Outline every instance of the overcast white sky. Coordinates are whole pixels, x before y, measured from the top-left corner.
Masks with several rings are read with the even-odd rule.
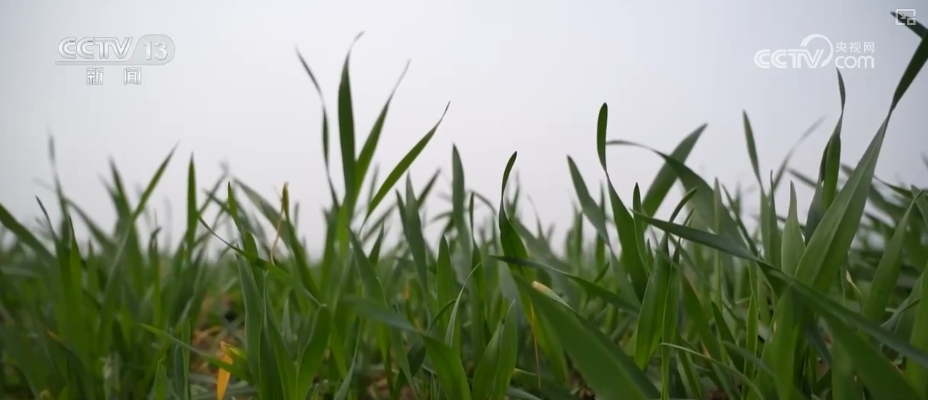
[[[111,205],[101,182],[112,156],[131,187],[143,184],[176,143],[177,154],[152,202],[161,209],[169,198],[177,221],[182,218],[186,161],[194,153],[202,187],[212,182],[227,161],[235,174],[270,196],[288,180],[294,197],[303,204],[304,230],[310,243],[319,242],[319,208],[328,201],[322,161],[320,103],[293,50],[298,46],[320,80],[333,117],[341,66],[352,39],[364,30],[350,60],[356,121],[361,143],[408,59],[412,64],[395,97],[375,161],[390,169],[439,118],[447,102],[452,102],[444,123],[411,171],[419,186],[437,167],[447,170],[438,189],[450,191],[451,144],[457,144],[464,162],[468,185],[498,202],[499,181],[510,153],[519,150],[517,173],[546,223],[567,223],[574,198],[565,156],[572,155],[589,183],[602,178],[595,151],[595,117],[602,102],[610,104],[609,138],[639,141],[667,152],[702,122],[709,125],[688,163],[710,181],[716,177],[727,185],[753,182],[740,115],[746,109],[754,125],[763,176],[773,170],[799,135],[820,116],[827,117],[822,126],[797,152],[792,166],[814,176],[822,149],[839,115],[839,97],[834,63],[820,69],[759,69],[753,61],[757,50],[797,48],[808,34],[823,34],[833,43],[873,42],[874,69],[843,69],[848,95],[843,135],[843,161],[855,164],[886,114],[895,87],[919,39],[888,14],[896,8],[915,8],[928,19],[928,4],[923,2],[823,1],[744,2],[606,1],[276,1],[253,2],[127,1],[66,2],[8,0],[0,6],[0,146],[0,202],[20,218],[40,216],[35,194],[52,203],[52,195],[35,181],[51,179],[46,147],[48,130],[56,137],[62,178],[67,192],[94,216],[111,222]],[[103,86],[86,86],[84,67],[56,66],[58,42],[67,37],[139,37],[145,34],[165,34],[173,38],[178,53],[167,66],[143,67],[141,86],[123,86],[120,67],[106,67]],[[924,185],[928,180],[921,157],[928,149],[928,78],[923,71],[895,112],[876,173],[884,179]],[[632,148],[609,148],[610,174],[621,196],[629,200],[634,183],[648,184],[662,163],[652,153]],[[800,191],[800,204],[808,204],[810,192]]]

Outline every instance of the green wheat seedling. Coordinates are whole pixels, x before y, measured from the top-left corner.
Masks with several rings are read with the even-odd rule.
[[[668,153],[611,134],[608,105],[600,107],[596,134],[590,133],[605,180],[581,176],[573,157],[566,160],[577,204],[563,242],[557,242],[540,217],[524,219],[524,196],[514,178],[516,152],[503,167],[499,193],[477,194],[465,182],[464,154],[451,148],[451,188],[440,188],[437,172],[418,188],[406,172],[440,129],[444,112],[411,149],[381,179],[376,154],[395,88],[361,144],[354,116],[348,52],[332,114],[306,61],[297,55],[322,103],[323,162],[328,181],[323,244],[309,247],[298,230],[300,211],[285,182],[276,198],[268,199],[245,183],[226,175],[201,188],[192,156],[188,162],[185,225],[175,241],[158,229],[150,199],[174,156],[172,150],[137,197],[129,194],[115,164],[106,185],[117,217],[114,226],[102,226],[65,194],[56,174],[52,200],[36,198],[43,217],[35,224],[20,222],[0,205],[0,393],[11,399],[558,399],[928,399],[928,306],[920,301],[928,285],[928,199],[921,188],[886,183],[874,173],[891,116],[928,57],[928,29],[909,25],[921,40],[895,91],[887,116],[860,160],[841,160],[841,135],[846,94],[842,74],[836,75],[842,114],[823,152],[818,172],[789,169],[790,151],[775,171],[761,171],[751,119],[743,113],[746,146],[757,188],[753,194],[702,179],[685,162],[708,126],[699,126]],[[621,198],[608,175],[608,151],[648,151],[665,162],[648,186],[635,186],[631,198]],[[799,199],[795,184],[810,186],[812,199]],[[685,193],[676,205],[665,201],[676,187]],[[776,204],[776,193],[788,190],[789,204]],[[47,207],[55,207],[63,217],[53,222]],[[75,226],[86,227],[87,238],[77,237]],[[658,218],[658,210],[672,210],[667,219]],[[744,211],[757,204],[759,216]],[[819,128],[820,120],[802,138]]]

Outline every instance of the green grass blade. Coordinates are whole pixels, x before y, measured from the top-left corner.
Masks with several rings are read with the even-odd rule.
[[[671,165],[665,164],[661,168],[650,185],[648,186],[648,190],[642,202],[642,209],[648,216],[653,216],[662,203],[671,188],[677,179],[677,174]],[[703,124],[697,128],[683,139],[671,153],[670,156],[681,163],[685,162],[699,138],[706,128],[708,124]]]
[[[597,122],[597,152],[599,160],[603,169],[607,170],[606,165],[606,134],[608,122],[608,106],[604,102],[599,111]]]
[[[608,242],[609,238],[606,230],[605,219],[601,212],[599,207],[591,196],[586,185],[575,164],[571,157],[567,157],[570,173],[575,190],[580,202],[583,213],[593,225],[597,232],[603,240]]]
[[[330,334],[331,318],[327,308],[320,308],[314,320],[314,325],[312,333],[306,346],[302,349],[302,353],[299,358],[300,362],[297,372],[297,378],[296,382],[297,390],[297,398],[302,399],[306,398],[312,386],[314,376],[322,363],[324,354],[326,349]]]
[[[338,99],[338,117],[340,144],[345,192],[345,206],[349,217],[352,213],[357,194],[356,177],[357,173],[355,147],[355,130],[349,68],[349,64],[352,47],[363,34],[363,32],[357,35],[349,48],[342,70]]]
[[[613,187],[607,166],[606,157],[606,134],[608,123],[608,106],[604,103],[600,109],[597,125],[597,150],[601,166],[606,175],[610,202],[617,234],[621,247],[620,263],[613,263],[614,271],[620,276],[624,275],[622,265],[630,275],[635,292],[635,298],[639,299],[643,296],[647,282],[647,272],[643,264],[637,243],[638,237],[633,218]],[[572,164],[571,176],[576,188],[578,182],[582,184],[582,178],[573,176],[575,168]],[[586,217],[595,219],[601,214],[605,220],[605,211],[601,210]],[[600,238],[604,243],[609,243],[608,235],[600,232]],[[656,193],[655,197],[662,197],[661,193]],[[654,201],[659,204],[663,198]],[[605,232],[604,225],[601,230]],[[673,179],[669,182],[672,186]],[[655,184],[662,184],[660,181]],[[685,153],[682,157],[686,157]]]
[[[326,171],[328,174],[329,164],[329,137],[328,116],[325,105],[324,97],[319,84],[315,76],[298,50],[296,51],[300,62],[314,86],[322,104],[323,123],[322,130],[323,151],[323,155]]]
[[[832,203],[836,190],[838,167],[840,163],[840,134],[842,129],[845,104],[846,100],[846,93],[843,78],[840,71],[837,72],[841,105],[841,114],[832,134],[823,152],[818,176],[818,180],[815,184],[815,191],[806,220],[805,237],[809,241],[817,228],[826,210]]]
[[[737,226],[731,216],[726,212],[718,214],[715,206],[716,202],[714,195],[715,191],[697,174],[679,160],[649,147],[625,140],[611,140],[606,145],[622,145],[639,147],[650,151],[664,159],[665,163],[673,171],[683,184],[687,191],[695,190],[696,192],[693,198],[694,207],[704,221],[715,221],[719,219],[720,233],[735,238],[740,238]]]
[[[360,155],[358,157],[356,166],[357,176],[354,185],[359,192],[365,177],[372,160],[381,135],[390,104],[399,85],[408,70],[409,62],[407,62],[396,84],[391,92],[362,148]]]
[[[242,286],[243,296],[246,311],[245,334],[245,349],[248,355],[250,371],[253,376],[259,377],[262,369],[261,362],[262,342],[264,322],[263,307],[259,290],[252,271],[248,265],[242,260],[237,263],[239,278]],[[262,395],[268,395],[264,385],[260,385]]]
[[[599,399],[652,399],[660,396],[657,389],[626,355],[598,330],[593,328],[562,302],[553,299],[541,291],[536,283],[530,284],[519,278],[515,282],[527,292],[540,317],[548,320],[555,336],[565,347],[577,370]]]
[[[756,394],[758,398],[763,400],[765,398],[759,388],[751,381],[750,377],[746,376],[741,372],[727,364],[687,348],[681,346],[668,343],[664,343],[663,345],[688,353],[692,355],[706,360],[713,364],[718,366],[726,370],[733,375],[737,376],[744,385],[751,389],[752,393]]]
[[[176,145],[160,165],[144,190],[136,207],[132,214],[132,221],[136,220],[143,212],[147,203],[168,165],[176,149]]]
[[[412,254],[420,286],[424,294],[429,301],[425,304],[432,310],[434,310],[434,306],[429,288],[427,251],[420,218],[418,211],[418,205],[412,185],[410,180],[407,176],[406,187],[406,200],[405,205],[406,209],[404,219],[403,228],[406,240]]]
[[[788,165],[797,147],[817,129],[824,120],[824,117],[821,117],[809,127],[791,147],[784,158],[776,172],[773,185],[771,189],[771,193],[775,193],[780,183]]]
[[[541,263],[509,256],[491,256],[491,257],[512,265],[527,267],[542,271],[565,276],[569,278],[582,287],[588,296],[598,298],[614,306],[618,309],[628,312],[633,315],[637,315],[641,312],[639,305],[634,304],[613,292],[593,282],[581,277],[545,264]]]
[[[924,65],[928,58],[928,36],[922,29],[921,36],[921,41],[914,53],[896,88],[890,108],[890,113],[893,111]]]
[[[748,117],[746,111],[743,111],[742,116],[747,145],[748,153],[751,162],[752,168],[759,185],[762,187],[763,183],[760,176],[758,159],[754,134]]]
[[[889,302],[889,297],[897,282],[902,262],[903,242],[906,236],[910,216],[920,196],[916,196],[902,218],[898,223],[897,227],[890,240],[886,245],[881,259],[874,274],[869,293],[863,305],[861,312],[863,316],[876,322],[880,321]]]
[[[928,303],[921,301],[914,313],[915,319],[910,336],[910,341],[912,345],[920,350],[928,352]],[[923,397],[928,398],[928,366],[914,362],[910,359],[907,359],[905,373],[908,380]],[[926,228],[928,228],[928,199],[924,196],[919,196],[916,201],[918,209],[922,216]],[[920,286],[913,290],[912,296],[917,289],[921,289],[922,300],[924,300],[925,293],[928,293],[928,263],[922,270]]]
[[[658,256],[655,261],[638,317],[637,329],[635,334],[637,341],[635,347],[635,363],[640,369],[644,370],[653,353],[657,349],[662,333],[662,325],[666,295],[670,290],[669,286],[671,267],[664,257]],[[668,238],[666,234],[661,243],[659,251],[663,253],[668,250]]]
[[[265,308],[263,332],[267,334],[264,339],[269,346],[264,347],[272,351],[262,354],[265,370],[278,377],[274,380],[280,383],[272,390],[276,394],[275,398],[296,397],[296,378],[297,370],[281,332],[279,324],[273,314]],[[266,307],[270,300],[267,293],[267,286],[265,285],[263,292],[263,302]],[[267,368],[271,366],[274,368]]]
[[[9,211],[0,203],[0,223],[9,230],[21,241],[38,255],[45,260],[50,261],[54,260],[54,256],[44,246],[27,228],[17,221]]]
[[[435,125],[397,164],[390,172],[373,197],[371,202],[368,206],[368,210],[365,217],[365,221],[369,218],[372,213],[401,177],[408,169],[432,138],[437,130],[447,112],[450,103],[448,102],[441,117]]]
[[[364,252],[363,246],[355,234],[352,231],[350,234],[351,246],[354,253],[354,260],[360,275],[365,297],[386,304],[386,298],[380,281],[368,257]]]
[[[781,251],[781,268],[786,275],[791,276],[795,276],[795,272],[801,257],[805,250],[805,244],[798,219],[796,194],[794,185],[790,182],[790,201],[788,215],[783,231]]]
[[[438,304],[444,304],[449,305],[454,303],[456,298],[455,293],[455,289],[456,281],[450,258],[450,252],[448,244],[443,236],[440,241],[436,269],[437,296]],[[458,331],[460,326],[449,327],[450,317],[443,314],[444,306],[443,310],[438,312],[435,318],[440,318],[438,326],[441,330],[446,332],[449,330]],[[460,352],[460,336],[456,336],[456,340],[450,344],[456,351]]]
[[[517,345],[517,327],[514,316],[508,313],[512,309],[509,307],[504,321],[500,321],[474,372],[473,387],[473,398],[480,399],[503,400],[512,375],[515,369]]]
[[[355,344],[353,354],[351,358],[352,362],[349,369],[333,399],[336,400],[345,400],[349,394],[349,390],[358,366],[358,352],[361,347],[361,336],[359,333]]]
[[[876,399],[895,400],[909,399],[916,400],[921,398],[906,381],[901,373],[877,350],[857,336],[837,318],[826,313],[822,315],[827,321],[834,340],[851,358],[860,378],[868,388],[871,396]]]
[[[230,372],[234,376],[241,379],[248,379],[250,375],[247,370],[235,365],[227,363],[215,357],[211,354],[205,351],[198,349],[160,329],[144,324],[139,324],[140,327],[160,337],[167,339],[176,345],[183,347],[195,353],[212,365],[222,368]]]
[[[460,357],[456,355],[451,347],[432,337],[424,336],[423,339],[425,343],[426,349],[442,385],[442,388],[448,398],[467,400],[471,400],[471,392],[463,366]]]

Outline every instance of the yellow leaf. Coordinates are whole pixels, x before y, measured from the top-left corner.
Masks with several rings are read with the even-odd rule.
[[[217,387],[216,392],[217,396],[217,400],[223,400],[229,383],[230,377],[230,373],[224,369],[220,367],[217,373]],[[232,364],[233,362],[232,358],[227,354],[226,350],[226,346],[227,346],[225,342],[219,342],[223,353],[222,357],[222,361],[227,363]]]

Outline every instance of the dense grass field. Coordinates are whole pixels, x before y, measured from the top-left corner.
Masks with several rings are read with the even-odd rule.
[[[326,209],[325,244],[308,247],[296,227],[300,211],[284,186],[279,198],[262,198],[245,183],[226,177],[203,184],[190,158],[186,204],[186,226],[180,239],[167,244],[155,231],[139,228],[149,216],[149,200],[173,154],[158,167],[141,196],[130,196],[115,166],[107,186],[118,217],[115,226],[100,226],[58,187],[55,198],[38,200],[45,217],[37,224],[19,221],[0,205],[0,394],[9,399],[578,399],[928,399],[928,304],[920,301],[928,286],[928,199],[920,188],[890,184],[873,176],[890,117],[928,57],[926,28],[911,26],[922,39],[895,91],[891,109],[860,160],[841,160],[841,120],[824,148],[819,171],[789,172],[788,157],[776,171],[759,171],[750,119],[744,114],[745,144],[760,191],[748,196],[699,177],[685,163],[706,125],[692,131],[668,154],[644,147],[666,163],[647,186],[635,187],[632,198],[620,198],[610,182],[583,177],[568,158],[578,209],[565,241],[556,243],[539,223],[517,217],[524,201],[508,177],[517,163],[517,153],[500,170],[500,193],[470,192],[461,155],[450,148],[451,199],[437,198],[434,178],[424,187],[413,187],[405,173],[439,128],[441,118],[384,178],[372,166],[389,102],[364,140],[354,123],[348,63],[346,58],[336,108],[323,108],[322,136],[332,204]],[[604,104],[589,140],[606,172],[608,151],[635,143],[608,138],[608,107]],[[679,204],[664,204],[669,192],[681,188],[686,192]],[[797,198],[795,184],[814,187],[813,198]],[[835,101],[845,102],[844,82],[837,73]],[[53,222],[45,211],[54,207],[67,217]],[[775,193],[789,191],[789,204],[776,204]],[[491,210],[492,219],[475,218],[475,208]],[[340,152],[341,165],[329,162],[329,149]],[[74,226],[87,226],[88,237],[76,237]],[[423,213],[425,204],[444,211],[434,216]],[[668,219],[657,219],[657,209],[674,210]],[[425,227],[440,227],[440,235],[424,235]],[[742,210],[759,205],[759,218]],[[316,78],[300,56],[313,85]]]

